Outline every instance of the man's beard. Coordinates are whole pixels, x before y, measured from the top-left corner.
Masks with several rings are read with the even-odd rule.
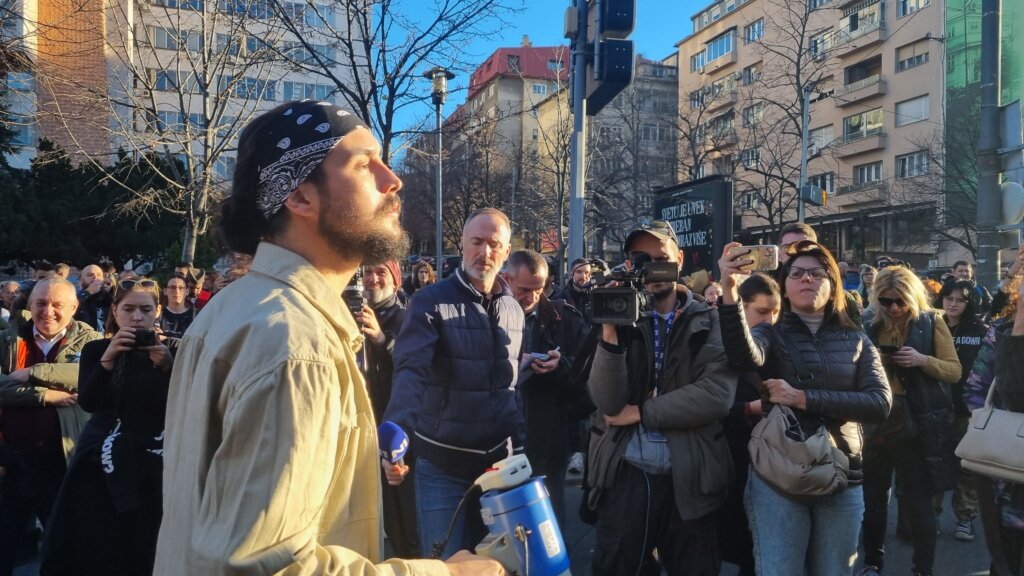
[[[486,262],[485,259],[478,259],[474,264],[482,264],[489,263],[491,266],[490,270],[486,271],[479,271],[473,268],[473,266],[465,263],[463,267],[467,275],[474,279],[482,282],[486,284],[493,284],[500,270],[500,269],[496,261]]]
[[[318,231],[335,253],[344,258],[356,260],[365,265],[376,265],[389,260],[405,258],[409,251],[409,240],[404,230],[399,225],[397,230],[388,222],[395,208],[401,206],[401,199],[395,194],[390,195],[374,212],[370,218],[357,214],[350,208],[339,207],[331,201],[329,193],[318,188],[324,209],[320,212],[318,220]]]
[[[675,283],[668,282],[670,283],[665,283],[665,287],[662,288],[656,291],[649,291],[655,301],[665,300],[664,299],[670,296],[676,291],[676,287]]]
[[[372,307],[374,307],[385,302],[394,294],[394,290],[389,290],[385,288],[368,288],[365,292],[368,304]]]

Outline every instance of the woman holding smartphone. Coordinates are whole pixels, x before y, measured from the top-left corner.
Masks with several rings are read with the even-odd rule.
[[[163,429],[170,373],[174,357],[154,331],[160,289],[155,281],[126,279],[118,282],[107,327],[108,338],[91,342],[82,349],[79,374],[79,405],[93,416],[82,432],[54,508],[51,523],[44,542],[41,575],[70,575],[151,574],[161,515],[161,491]]]
[[[865,566],[859,576],[876,576],[882,572],[884,563],[888,500],[894,472],[902,488],[901,506],[908,506],[913,549],[914,575],[932,576],[936,541],[936,519],[933,506],[933,495],[954,488],[956,475],[954,410],[950,387],[960,381],[961,367],[950,331],[941,315],[930,307],[931,298],[913,270],[897,265],[879,271],[870,294],[871,306],[863,317],[864,328],[872,342],[882,350],[884,367],[893,393],[893,408],[885,424],[866,430],[867,441],[864,453],[864,488],[865,502],[864,531]]]
[[[815,430],[824,423],[838,447],[849,457],[849,486],[831,494],[811,497],[791,495],[776,489],[755,472],[749,475],[744,499],[753,540],[755,568],[759,576],[790,576],[807,573],[813,576],[838,576],[852,574],[865,502],[860,484],[862,441],[860,422],[883,421],[890,408],[890,393],[877,352],[849,316],[837,262],[826,248],[808,239],[786,246],[787,259],[780,269],[783,315],[775,325],[763,324],[751,327],[741,306],[739,285],[755,263],[749,252],[737,243],[728,244],[719,262],[724,293],[719,310],[723,339],[730,366],[740,373],[756,371],[764,378],[763,392],[771,402],[792,408],[804,430]],[[814,376],[801,382],[795,356]]]

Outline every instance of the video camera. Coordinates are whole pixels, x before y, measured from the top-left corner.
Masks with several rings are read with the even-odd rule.
[[[592,279],[593,285],[600,286],[591,290],[590,304],[593,323],[634,326],[643,313],[649,310],[652,303],[652,296],[644,291],[644,284],[659,282],[677,282],[679,277],[678,264],[673,262],[653,262],[647,254],[638,254],[631,270],[613,269],[610,273],[596,272]],[[604,287],[611,282],[619,283],[617,287]]]
[[[342,298],[353,317],[362,312],[364,306],[367,302],[364,294],[363,277],[361,266],[356,272],[352,279],[343,291]]]

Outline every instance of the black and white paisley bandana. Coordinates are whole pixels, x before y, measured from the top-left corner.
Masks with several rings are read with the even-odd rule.
[[[304,100],[296,102],[282,111],[266,128],[263,141],[269,144],[260,151],[258,195],[258,208],[269,221],[281,209],[286,199],[317,167],[344,136],[360,127],[367,128],[366,124],[356,115],[328,102]]]

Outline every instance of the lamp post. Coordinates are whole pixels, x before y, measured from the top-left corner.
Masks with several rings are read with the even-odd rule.
[[[438,275],[443,277],[443,229],[442,206],[442,177],[443,159],[442,136],[442,109],[447,93],[447,81],[455,77],[452,72],[442,67],[435,67],[422,74],[426,78],[432,81],[432,101],[435,107],[436,115],[436,148],[437,152],[436,169],[436,195],[435,199],[436,219],[436,254],[435,267]]]

